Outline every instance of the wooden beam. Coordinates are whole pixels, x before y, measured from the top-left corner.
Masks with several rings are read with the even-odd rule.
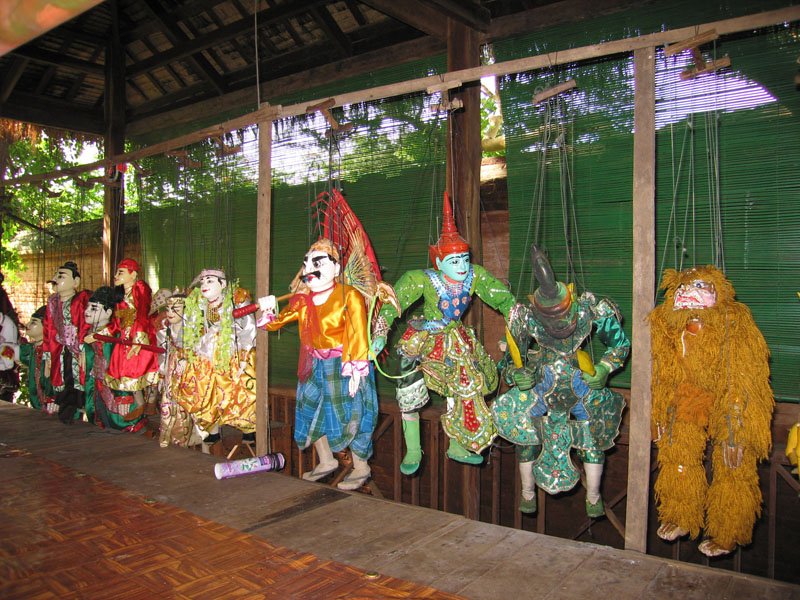
[[[426,34],[445,41],[447,37],[447,20],[439,10],[418,0],[407,0],[401,3],[394,0],[362,0],[363,3],[384,14],[396,20],[406,24]]]
[[[151,145],[137,150],[108,157],[94,162],[61,169],[53,172],[27,175],[5,181],[6,185],[35,183],[60,178],[64,178],[103,168],[109,165],[134,162],[143,158],[165,153],[206,139],[218,137],[232,131],[247,127],[264,120],[273,120],[280,117],[280,107],[275,107],[265,104],[258,110],[236,118],[177,137],[167,141]]]
[[[269,295],[271,239],[271,183],[272,119],[265,119],[259,123],[258,145],[259,153],[259,166],[256,229],[256,298]],[[257,393],[256,416],[256,446],[258,456],[272,451],[270,420],[269,393],[269,360],[268,333],[260,329],[257,333],[256,350],[256,389]]]
[[[343,57],[348,57],[353,55],[353,51],[352,44],[347,36],[338,25],[326,6],[321,6],[310,11],[315,18],[318,24],[327,37],[338,50],[338,54]]]
[[[164,14],[159,5],[155,3],[155,0],[142,0],[142,4],[149,10],[153,19],[157,22],[161,24],[167,37],[173,45],[181,43],[189,42],[190,40],[180,27],[175,19]],[[186,58],[193,65],[197,72],[198,76],[205,79],[211,83],[220,95],[226,91],[223,86],[221,76],[216,70],[199,51],[195,51]]]
[[[51,127],[100,136],[104,134],[102,112],[78,109],[73,105],[44,97],[26,93],[13,92],[7,101],[0,104],[0,117],[4,117],[47,127]]]
[[[481,265],[480,191],[481,134],[480,129],[480,81],[467,85],[450,97],[450,101],[462,101],[464,109],[450,112],[448,121],[449,133],[447,137],[447,185],[453,204],[454,213],[459,230],[470,246],[473,261]],[[476,31],[453,19],[448,19],[448,71],[474,67],[480,64],[480,47]],[[462,493],[465,518],[480,519],[480,470],[477,466],[463,465]],[[478,340],[482,340],[482,302],[475,296],[463,322],[477,331]]]
[[[13,58],[11,66],[5,74],[3,78],[2,84],[0,84],[0,105],[2,105],[8,98],[30,62],[29,59],[18,57]]]
[[[435,5],[440,11],[444,15],[456,21],[465,26],[480,32],[487,32],[491,19],[491,14],[489,10],[481,6],[480,2],[472,0],[429,0],[429,3]]]
[[[637,37],[513,60],[480,67],[470,68],[342,94],[334,98],[337,106],[388,98],[423,91],[431,86],[451,81],[472,82],[486,76],[496,76],[546,68],[665,44],[686,38],[699,27],[713,27],[722,35],[741,32],[800,20],[800,5],[696,26],[665,31]],[[166,150],[172,149],[229,131],[254,124],[263,120],[265,112],[271,113],[273,119],[303,114],[308,105],[327,99],[322,98],[282,107],[274,107],[266,105],[259,109],[218,125],[204,128],[193,133],[104,161],[69,168],[62,171],[24,176],[5,182],[9,185],[33,181],[42,181],[62,176],[66,171],[83,172],[95,169],[107,162],[128,162],[136,157],[150,156]],[[243,92],[248,93],[252,104],[253,90]],[[232,122],[237,125],[225,130]],[[234,107],[225,105],[228,110]]]
[[[125,57],[119,34],[119,0],[109,0],[108,5],[111,13],[112,33],[108,39],[105,58],[106,66],[105,91],[105,154],[110,157],[124,152],[126,99],[125,88]],[[106,285],[111,285],[116,265],[124,256],[124,226],[125,198],[123,185],[117,186],[104,185],[104,208],[102,237],[103,279]],[[113,168],[113,164],[106,167],[107,171]]]
[[[240,35],[252,32],[254,19],[251,14],[248,18],[239,20],[217,30],[204,34],[196,39],[175,43],[173,48],[162,52],[157,52],[151,57],[129,66],[129,72],[135,75],[187,57]],[[260,10],[257,14],[258,23],[260,28],[270,24],[278,23],[298,14],[307,12],[313,7],[324,4],[325,0],[313,0],[295,1]]]
[[[67,68],[100,77],[104,77],[105,69],[104,65],[95,63],[72,57],[63,53],[52,52],[29,46],[24,46],[13,51],[11,55],[18,57],[28,59],[37,62],[62,68]]]
[[[653,307],[656,290],[655,273],[655,177],[656,173],[655,154],[655,47],[637,49],[634,53],[634,90],[633,205],[633,280],[631,386],[628,472],[625,541],[625,548],[646,553],[649,498],[651,443],[650,423],[651,409],[651,353],[650,328],[646,318]]]

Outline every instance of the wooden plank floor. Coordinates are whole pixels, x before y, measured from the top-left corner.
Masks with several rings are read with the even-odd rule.
[[[157,442],[142,435],[104,432],[83,422],[68,426],[34,411],[0,401],[0,598],[251,598],[473,598],[477,599],[594,597],[599,592],[616,600],[631,598],[800,598],[799,586],[466,520],[459,516],[343,492],[276,473],[260,473],[218,482],[213,475],[214,457],[178,448],[159,449]]]

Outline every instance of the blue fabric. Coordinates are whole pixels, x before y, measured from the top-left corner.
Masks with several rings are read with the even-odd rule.
[[[349,378],[341,376],[341,357],[327,359],[314,358],[310,377],[304,382],[298,382],[296,398],[295,425],[294,438],[300,448],[305,449],[323,436],[327,436],[332,451],[339,452],[348,447],[360,458],[367,459],[373,454],[372,434],[376,426],[378,417],[378,404],[373,367],[371,362],[369,375],[363,378],[354,399],[348,395]]]

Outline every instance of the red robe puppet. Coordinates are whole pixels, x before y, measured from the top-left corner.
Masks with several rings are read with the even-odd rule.
[[[117,344],[113,350],[106,374],[106,384],[110,389],[130,392],[140,392],[148,386],[158,382],[159,374],[157,354],[139,345],[155,345],[156,338],[152,320],[149,315],[152,294],[149,285],[138,277],[141,268],[134,259],[125,259],[119,263],[115,276],[115,284],[124,286],[124,298],[116,305],[113,318],[121,333],[121,339],[133,343],[133,345]]]

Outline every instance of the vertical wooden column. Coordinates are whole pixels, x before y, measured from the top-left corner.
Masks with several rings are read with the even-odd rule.
[[[104,93],[105,145],[104,152],[106,157],[124,153],[124,149],[126,121],[125,68],[125,59],[120,38],[117,0],[110,0],[109,5],[112,17],[112,32],[108,39],[105,57],[105,88]],[[117,187],[106,185],[104,195],[104,209],[102,238],[103,256],[103,279],[107,285],[111,283],[116,264],[122,257],[124,250],[124,181]]]
[[[259,171],[257,200],[256,281],[256,297],[263,297],[269,293],[271,228],[271,158],[273,121],[260,121],[258,146],[259,152]],[[256,417],[256,448],[259,456],[272,451],[269,408],[268,333],[260,329],[257,334],[256,349],[256,378],[257,394]]]
[[[459,231],[469,244],[473,262],[480,264],[482,257],[482,245],[480,223],[480,174],[481,152],[480,111],[480,81],[466,84],[451,96],[462,100],[464,108],[450,113],[447,149],[448,164],[447,173],[447,186],[454,204],[454,211]],[[448,71],[480,66],[480,46],[477,31],[449,18],[448,23]],[[473,519],[479,519],[480,497],[479,468],[471,466],[463,466],[463,493],[464,516]],[[466,324],[473,327],[481,340],[482,334],[481,301],[473,297],[472,307],[464,320]]]
[[[625,548],[646,553],[651,449],[650,421],[651,409],[651,353],[650,330],[646,317],[653,307],[656,287],[655,274],[655,48],[651,47],[634,51],[635,90],[634,121],[633,200],[633,276],[631,388],[628,479],[625,536]]]

